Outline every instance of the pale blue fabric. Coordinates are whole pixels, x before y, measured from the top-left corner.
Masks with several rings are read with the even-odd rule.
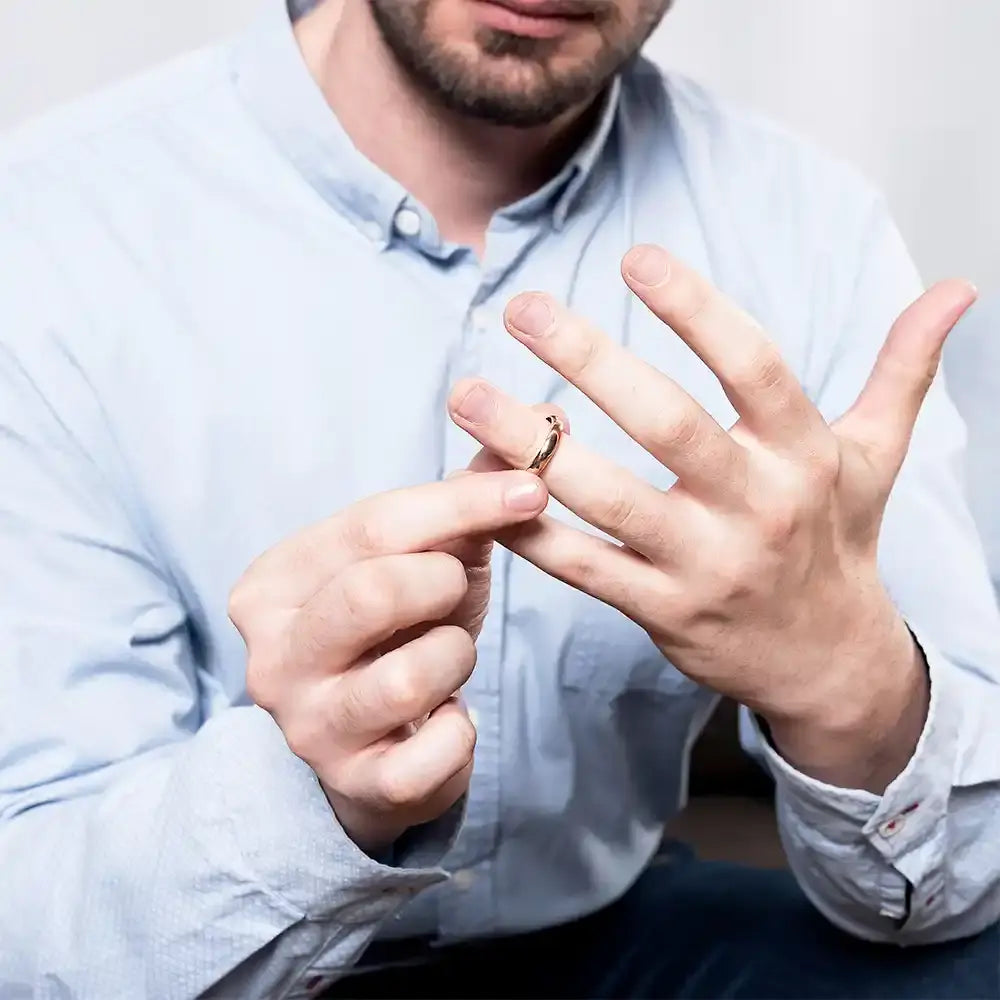
[[[955,402],[968,427],[968,444],[965,464],[969,501],[983,540],[995,592],[1000,601],[1000,420],[997,416],[997,407],[1000,400],[1000,295],[993,293],[987,295],[972,308],[950,337],[945,351],[945,369]]]
[[[672,480],[592,406],[503,332],[499,318],[507,298],[523,288],[546,288],[681,382],[723,422],[734,418],[714,378],[671,333],[629,299],[617,273],[620,255],[635,241],[661,242],[709,275],[771,330],[812,396],[831,417],[851,403],[895,314],[919,291],[919,279],[880,199],[848,169],[640,61],[625,73],[593,138],[547,188],[493,218],[484,261],[443,240],[424,209],[352,148],[302,65],[281,0],[245,35],[23,129],[4,144],[0,187],[0,982],[38,997],[298,996],[342,973],[375,935],[439,934],[442,940],[524,930],[592,911],[624,891],[657,847],[663,824],[684,800],[687,754],[714,700],[664,662],[644,634],[619,615],[499,551],[492,606],[467,697],[479,720],[476,768],[463,821],[450,841],[440,825],[412,838],[392,868],[362,855],[340,830],[311,772],[290,753],[271,718],[246,702],[243,645],[225,616],[228,590],[255,555],[298,528],[379,490],[427,481],[466,464],[475,446],[445,418],[444,395],[458,377],[481,372],[526,401],[557,400],[569,413],[577,437],[665,487]],[[819,785],[764,751],[777,777],[783,833],[799,880],[822,911],[855,934],[911,942],[973,932],[997,918],[1000,822],[1000,629],[980,547],[958,485],[964,429],[939,385],[929,401],[885,525],[882,557],[889,588],[926,648],[933,688],[930,719],[915,758],[883,798]],[[401,206],[419,214],[419,234],[405,237],[393,229]]]

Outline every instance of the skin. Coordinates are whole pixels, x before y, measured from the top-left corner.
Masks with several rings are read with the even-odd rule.
[[[251,564],[230,595],[229,614],[247,645],[247,688],[252,699],[274,717],[293,752],[313,767],[344,830],[371,854],[392,843],[406,828],[437,818],[466,792],[471,772],[476,732],[457,694],[475,666],[475,645],[488,605],[491,534],[538,515],[548,501],[545,485],[530,473],[495,470],[373,496],[279,543]]]
[[[962,281],[942,282],[923,295],[894,325],[864,391],[851,410],[831,427],[825,422],[761,328],[697,274],[659,247],[642,246],[625,256],[622,276],[636,295],[714,371],[741,419],[727,433],[679,386],[540,292],[515,297],[504,314],[508,333],[592,399],[629,435],[679,477],[670,491],[661,491],[565,436],[543,476],[552,495],[584,520],[622,542],[617,546],[544,516],[500,535],[504,544],[548,573],[614,606],[642,626],[670,660],[692,679],[747,705],[766,720],[777,749],[799,769],[831,784],[881,793],[909,762],[926,720],[929,696],[926,662],[880,580],[876,549],[885,504],[905,455],[916,417],[937,368],[945,337],[976,297],[974,288]],[[526,465],[546,433],[544,418],[482,380],[463,380],[448,400],[452,418],[502,462]]]
[[[568,24],[558,38],[539,41],[484,31],[474,0],[326,0],[297,22],[295,32],[309,70],[353,143],[367,158],[406,187],[433,214],[443,237],[483,252],[485,231],[495,210],[533,192],[557,172],[590,127],[607,81],[637,50],[670,5],[670,0],[567,0],[582,17]]]
[[[490,554],[494,538],[564,582],[617,607],[645,629],[672,663],[695,680],[748,705],[767,721],[775,746],[795,767],[833,784],[881,793],[910,760],[925,722],[929,696],[926,663],[880,582],[875,554],[882,513],[948,332],[976,296],[964,282],[945,282],[928,291],[894,326],[865,391],[848,414],[831,427],[824,422],[762,330],[700,277],[659,247],[638,247],[623,261],[623,280],[665,324],[663,336],[681,336],[716,374],[741,418],[726,432],[677,385],[538,292],[517,297],[505,311],[508,333],[585,393],[679,479],[663,493],[565,435],[542,480],[523,471],[545,437],[549,407],[529,407],[478,379],[456,385],[448,404],[452,418],[484,446],[468,471],[447,480],[370,497],[273,547],[253,563],[232,590],[229,614],[246,641],[248,693],[277,720],[292,750],[314,769],[344,831],[371,854],[389,845],[408,828],[440,816],[466,792],[476,734],[458,695],[475,665],[475,642],[487,610]],[[325,0],[294,29],[307,66],[357,148],[433,211],[443,235],[481,250],[491,215],[552,177],[587,127],[608,78],[634,53],[669,5],[668,0],[625,0],[573,7],[582,16],[543,41],[484,28],[475,0]],[[565,505],[621,543],[615,546],[543,516],[550,491]]]

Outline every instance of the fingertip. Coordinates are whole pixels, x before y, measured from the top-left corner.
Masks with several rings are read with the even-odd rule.
[[[632,247],[624,256],[621,262],[621,274],[627,283],[644,289],[655,288],[667,283],[670,279],[672,264],[670,256],[664,248],[656,244],[644,243]]]
[[[483,385],[482,380],[475,377],[467,376],[458,380],[452,387],[447,398],[447,409],[453,415],[458,412],[462,403],[474,390]]]
[[[547,293],[536,291],[527,291],[518,294],[509,301],[504,311],[504,325],[511,334],[532,337],[539,337],[551,330],[556,320],[556,308],[553,299]]]
[[[929,294],[939,298],[943,309],[947,310],[949,314],[959,317],[978,299],[979,291],[975,284],[966,279],[947,279],[937,283],[930,289]]]
[[[516,513],[529,515],[541,512],[548,500],[548,491],[543,481],[536,475],[529,473],[518,473],[516,478],[506,488],[504,495],[504,503],[508,508]]]

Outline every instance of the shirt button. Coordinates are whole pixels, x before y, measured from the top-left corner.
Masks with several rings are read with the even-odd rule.
[[[899,815],[882,823],[878,829],[881,836],[888,839],[898,834],[905,824],[905,815]]]
[[[381,243],[384,239],[384,234],[381,225],[377,222],[373,220],[368,220],[362,226],[362,231],[366,238],[375,243]]]
[[[480,334],[486,333],[490,326],[490,317],[485,309],[481,307],[476,307],[471,314],[471,319],[472,325],[475,331]]]
[[[468,890],[472,885],[475,880],[475,875],[471,870],[465,869],[454,873],[452,877],[452,884],[458,889],[462,891]]]
[[[394,225],[397,232],[404,237],[415,237],[421,232],[421,220],[419,214],[411,208],[401,208],[396,214],[394,218]]]

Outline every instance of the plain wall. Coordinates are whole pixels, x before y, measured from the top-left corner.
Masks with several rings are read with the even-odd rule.
[[[647,49],[660,62],[693,75],[726,94],[773,115],[859,165],[885,191],[927,279],[958,273],[972,278],[985,289],[1000,289],[1000,118],[994,109],[1000,94],[1000,0],[679,0]],[[181,50],[217,39],[251,18],[260,0],[0,0],[0,127],[106,82],[125,76]]]

